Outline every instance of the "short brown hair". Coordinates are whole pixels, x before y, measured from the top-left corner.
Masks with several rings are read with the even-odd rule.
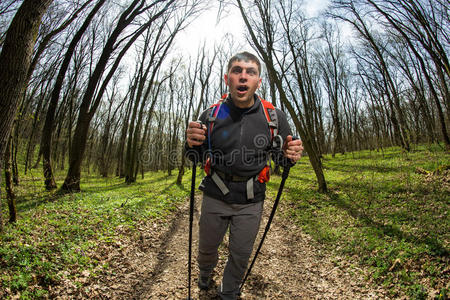
[[[232,57],[231,57],[229,61],[228,60],[227,72],[229,71],[231,67],[233,62],[243,60],[243,61],[247,62],[251,61],[256,63],[257,65],[259,74],[261,74],[261,64],[258,58],[258,57],[251,53],[245,51],[236,54]]]

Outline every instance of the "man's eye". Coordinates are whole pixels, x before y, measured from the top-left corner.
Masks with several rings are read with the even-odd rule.
[[[241,73],[242,71],[243,70],[239,68],[235,68],[231,71],[234,73]]]
[[[256,73],[256,71],[254,70],[248,70],[247,73],[251,75],[255,75]]]

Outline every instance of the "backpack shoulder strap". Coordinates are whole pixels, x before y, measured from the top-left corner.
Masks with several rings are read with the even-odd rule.
[[[207,134],[208,138],[209,148],[211,151],[211,136],[212,132],[215,122],[216,118],[225,99],[227,98],[228,94],[224,94],[221,98],[217,103],[211,105],[208,112],[207,121]]]
[[[211,105],[209,108],[207,120],[208,123],[210,128],[210,130],[211,132],[213,127],[217,116],[220,110],[220,108],[223,102],[227,97],[228,95],[226,94],[225,93],[217,103]]]
[[[271,131],[272,137],[273,138],[278,135],[278,119],[277,115],[276,110],[272,103],[261,98],[259,98],[264,109],[264,113],[266,117],[269,127]]]
[[[221,103],[214,103],[216,104],[212,104],[208,109],[207,116],[207,122],[209,123],[213,123],[215,120],[219,110],[218,108],[220,107]]]

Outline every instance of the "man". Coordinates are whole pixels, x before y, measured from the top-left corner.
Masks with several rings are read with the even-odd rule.
[[[208,289],[212,272],[218,261],[218,248],[228,228],[229,230],[229,256],[224,270],[223,277],[218,293],[221,299],[236,299],[242,279],[245,273],[260,223],[265,195],[265,182],[258,181],[258,175],[266,166],[271,144],[272,136],[261,100],[255,93],[261,84],[261,65],[257,57],[247,52],[241,52],[230,58],[224,79],[229,91],[229,95],[220,106],[206,110],[200,117],[200,122],[189,122],[186,144],[188,154],[194,153],[202,157],[205,152],[210,154],[207,162],[210,172],[202,181],[200,189],[204,191],[199,226],[199,245],[198,262],[200,273],[198,284],[200,289]],[[276,113],[278,134],[284,141],[283,150],[284,156],[295,162],[300,159],[303,149],[301,140],[292,140],[290,128],[283,112],[277,109]]]

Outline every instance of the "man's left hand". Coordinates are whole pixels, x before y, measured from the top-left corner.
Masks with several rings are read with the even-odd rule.
[[[301,158],[303,149],[302,142],[300,139],[293,140],[293,137],[289,134],[286,138],[283,148],[284,156],[290,159],[294,163],[298,161]]]

